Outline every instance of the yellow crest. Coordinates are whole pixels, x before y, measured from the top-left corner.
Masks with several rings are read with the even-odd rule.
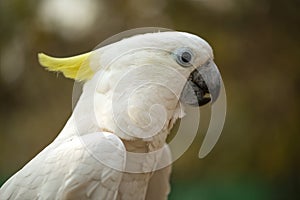
[[[39,53],[38,55],[39,63],[50,71],[56,71],[61,72],[63,73],[65,77],[80,81],[88,80],[92,77],[94,73],[90,67],[89,62],[89,57],[92,53],[90,52],[88,53],[87,53],[76,56],[64,58],[57,58],[46,55],[43,53]]]

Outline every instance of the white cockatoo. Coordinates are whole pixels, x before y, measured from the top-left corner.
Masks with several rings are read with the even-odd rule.
[[[0,189],[0,200],[13,199],[27,200],[40,199],[92,199],[107,200],[122,199],[126,200],[149,199],[166,199],[170,190],[169,181],[172,158],[165,140],[177,118],[184,117],[184,105],[200,106],[217,99],[220,91],[220,75],[214,62],[212,49],[208,43],[196,35],[183,32],[169,31],[134,35],[84,54],[67,58],[55,58],[39,53],[39,62],[49,70],[61,72],[67,77],[84,83],[81,95],[71,116],[65,126],[56,139],[6,182]]]

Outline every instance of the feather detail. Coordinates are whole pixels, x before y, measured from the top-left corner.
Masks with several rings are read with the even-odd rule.
[[[89,56],[91,55],[91,52],[75,56],[64,58],[57,58],[49,56],[43,53],[39,53],[38,55],[39,61],[40,64],[50,71],[56,71],[61,72],[63,73],[65,77],[80,81],[84,81],[89,79],[93,76],[94,72],[92,70],[89,65]]]

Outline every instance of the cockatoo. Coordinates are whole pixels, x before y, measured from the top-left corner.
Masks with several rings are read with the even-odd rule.
[[[125,200],[152,199],[166,199],[170,190],[169,181],[172,160],[170,151],[166,143],[166,139],[176,120],[183,117],[185,105],[201,106],[217,99],[220,91],[220,75],[214,62],[212,49],[206,41],[195,35],[183,32],[170,31],[134,35],[84,54],[67,58],[54,58],[41,53],[39,58],[40,63],[49,70],[63,73],[65,77],[80,81],[84,83],[81,95],[71,116],[57,138],[20,170],[9,179],[0,189],[0,199],[18,199],[22,200],[45,199],[92,199],[107,200],[121,199]]]

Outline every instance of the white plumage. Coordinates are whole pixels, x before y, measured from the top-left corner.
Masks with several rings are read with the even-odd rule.
[[[0,199],[20,199],[24,200],[43,199],[113,199],[135,200],[142,199],[166,199],[170,189],[169,184],[170,166],[151,172],[161,163],[171,159],[171,155],[165,142],[166,138],[177,118],[184,117],[183,108],[179,101],[179,97],[188,78],[195,67],[183,67],[177,62],[175,53],[178,48],[189,48],[193,53],[192,66],[200,66],[213,58],[212,49],[204,40],[192,34],[177,32],[163,32],[139,35],[128,38],[93,51],[92,53],[68,59],[57,59],[40,56],[41,63],[53,71],[62,71],[66,77],[85,81],[83,92],[72,115],[64,128],[55,140],[19,171],[8,180],[0,189]],[[128,156],[128,152],[141,153],[146,153],[143,159],[133,159]],[[146,154],[163,148],[162,154]],[[137,169],[139,173],[130,173],[125,171],[129,169]],[[79,64],[83,69],[78,69]],[[82,75],[79,70],[83,70]]]

